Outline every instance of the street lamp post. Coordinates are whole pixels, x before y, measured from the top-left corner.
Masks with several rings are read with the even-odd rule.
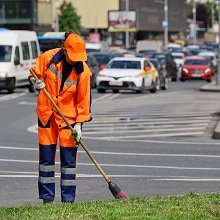
[[[164,19],[165,17],[164,22],[164,46],[166,47],[168,43],[168,0],[165,0],[164,3],[164,17],[165,15]]]
[[[126,0],[126,7],[125,5],[126,9],[126,29],[125,33],[126,41],[126,49],[130,48],[129,47],[129,24],[128,20],[129,8],[129,0]]]
[[[194,0],[193,3],[193,10],[192,8],[193,16],[193,43],[196,44],[197,42],[197,32],[196,28],[197,30],[196,19],[196,0]]]
[[[220,75],[220,1],[218,1],[218,20],[219,26],[218,30],[219,28],[218,33],[218,71],[216,81],[216,85],[220,85],[219,84],[220,79],[219,81]]]

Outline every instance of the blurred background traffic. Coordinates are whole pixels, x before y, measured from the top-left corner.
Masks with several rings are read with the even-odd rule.
[[[134,90],[138,93],[147,90],[154,92],[160,89],[167,90],[169,81],[183,81],[194,79],[204,80],[210,82],[214,80],[218,82],[219,25],[219,1],[209,0],[116,0],[28,0],[7,1],[2,0],[0,3],[0,23],[1,31],[12,30],[30,30],[36,32],[41,52],[61,46],[65,31],[71,29],[82,35],[86,42],[86,47],[88,54],[88,64],[93,74],[92,79],[91,86],[99,92],[104,92],[109,89],[114,92],[118,92],[122,89]]]

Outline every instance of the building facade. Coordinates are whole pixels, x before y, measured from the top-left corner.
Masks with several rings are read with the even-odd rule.
[[[111,39],[110,42],[119,44],[125,42],[125,31],[120,30],[112,32],[109,32],[109,11],[134,11],[136,15],[135,20],[135,31],[129,33],[131,42],[141,39],[158,38],[162,38],[164,30],[163,26],[165,17],[164,4],[165,0],[86,0],[65,0],[67,2],[71,2],[77,13],[81,18],[81,26],[89,32],[87,33],[99,33],[102,40]],[[0,0],[0,27],[5,27],[11,29],[29,29],[35,30],[40,34],[49,31],[59,31],[59,19],[60,7],[64,1],[64,0]],[[183,34],[187,28],[187,0],[168,0],[168,22],[169,37]],[[116,38],[120,41],[115,42]]]

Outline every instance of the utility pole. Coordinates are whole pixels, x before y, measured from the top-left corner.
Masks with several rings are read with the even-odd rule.
[[[215,3],[213,0],[211,3],[211,30],[213,31],[215,19],[214,16],[215,12],[214,14],[214,7]]]
[[[166,47],[168,44],[168,0],[165,0],[164,3],[164,26],[163,24],[164,28],[164,46]]]
[[[219,81],[220,75],[220,1],[218,1],[218,20],[219,26],[218,30],[219,28],[218,33],[218,47],[219,45],[218,50],[218,71],[216,81],[216,85],[220,85],[219,84],[220,79]]]
[[[193,15],[193,34],[194,32],[193,37],[193,43],[196,44],[197,42],[197,31],[196,16],[196,0],[193,0],[193,11],[192,9]]]
[[[129,47],[129,24],[128,20],[129,8],[129,0],[126,0],[126,7],[125,5],[126,9],[126,30],[125,34],[126,40],[126,49],[130,48]]]

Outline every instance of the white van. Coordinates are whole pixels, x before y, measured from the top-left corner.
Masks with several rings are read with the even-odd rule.
[[[9,94],[14,92],[15,88],[20,87],[28,87],[30,92],[35,92],[34,88],[30,85],[28,80],[29,70],[35,64],[35,60],[40,53],[39,45],[37,37],[36,32],[32,31],[14,30],[6,30],[4,31],[0,31],[0,90],[7,90]]]
[[[110,49],[107,43],[103,41],[95,42],[87,41],[86,44],[86,51],[89,52],[109,52],[110,50]]]

